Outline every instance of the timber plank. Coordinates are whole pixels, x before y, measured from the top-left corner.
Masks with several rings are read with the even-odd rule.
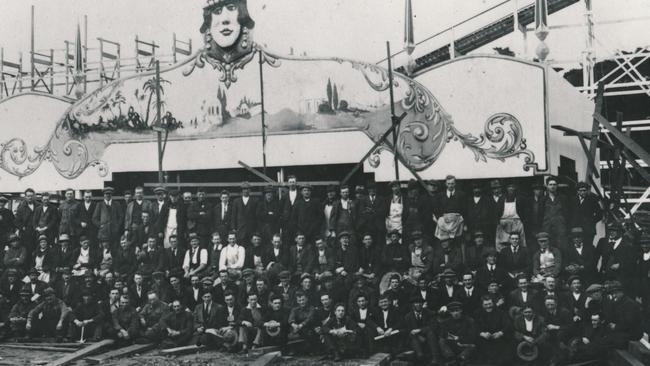
[[[207,346],[200,345],[202,346],[193,345],[189,345],[191,346],[187,346],[165,349],[161,350],[160,353],[164,355],[182,355],[201,351],[207,348],[205,347]]]
[[[106,339],[88,346],[80,349],[73,353],[65,356],[57,360],[51,362],[46,365],[48,366],[61,366],[73,361],[80,359],[93,353],[105,347],[113,344],[114,340],[110,339]]]
[[[0,348],[22,349],[27,350],[49,351],[52,352],[74,352],[78,350],[78,348],[66,347],[56,347],[50,346],[32,345],[10,344],[0,344]]]
[[[125,357],[144,352],[148,351],[156,347],[156,345],[152,343],[148,344],[136,344],[129,346],[113,350],[108,352],[85,358],[85,361],[91,364],[98,364],[104,361],[120,357]]]
[[[248,365],[250,366],[266,366],[272,363],[277,359],[281,357],[281,352],[272,352],[264,354]]]

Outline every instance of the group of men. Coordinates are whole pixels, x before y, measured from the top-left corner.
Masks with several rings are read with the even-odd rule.
[[[6,207],[9,198],[0,195],[0,243],[4,244],[0,293],[0,337],[7,338],[53,337],[71,339],[113,337],[121,344],[140,342],[172,347],[195,344],[231,352],[246,352],[252,348],[276,344],[285,352],[322,353],[338,361],[347,355],[366,355],[381,351],[434,364],[465,363],[477,358],[484,362],[507,366],[515,361],[544,364],[560,364],[573,360],[603,359],[606,351],[639,339],[647,331],[650,312],[650,235],[633,236],[617,222],[608,223],[606,236],[594,243],[597,223],[604,217],[598,200],[582,182],[571,199],[558,191],[558,179],[550,177],[545,186],[534,184],[530,195],[523,195],[514,181],[504,188],[497,179],[485,187],[473,183],[471,194],[464,194],[450,175],[440,187],[433,182],[423,187],[413,180],[404,190],[399,182],[389,183],[390,195],[381,196],[375,184],[329,187],[323,200],[312,196],[312,187],[290,176],[287,188],[265,187],[262,196],[251,194],[251,186],[244,182],[236,198],[222,190],[216,203],[207,199],[207,191],[199,188],[195,194],[154,188],[155,200],[146,200],[142,186],[124,194],[124,200],[113,199],[114,189],[105,187],[101,201],[86,190],[81,201],[68,189],[62,202],[51,202],[49,194],[26,190],[15,211]]]

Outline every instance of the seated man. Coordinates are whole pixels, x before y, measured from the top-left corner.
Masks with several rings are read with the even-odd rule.
[[[571,362],[583,362],[589,360],[600,359],[604,359],[609,351],[611,351],[610,342],[607,341],[608,335],[608,330],[600,313],[592,314],[589,322],[585,322],[581,324],[581,328],[577,336],[571,343]]]
[[[128,295],[121,295],[119,305],[119,307],[113,311],[112,316],[113,329],[112,330],[113,335],[116,339],[116,343],[121,346],[124,346],[133,343],[140,333],[139,324],[139,315],[130,304]]]
[[[168,305],[160,300],[157,293],[153,290],[149,290],[147,293],[147,302],[139,313],[140,326],[146,342],[158,343],[162,336],[163,330],[160,324],[160,321],[170,310]]]
[[[200,237],[195,233],[190,233],[189,235],[190,247],[185,254],[182,267],[184,272],[184,278],[189,278],[194,275],[202,276],[204,271],[208,269],[208,250],[200,247]]]
[[[161,344],[163,348],[171,348],[183,346],[188,344],[193,334],[193,320],[192,313],[185,311],[184,307],[179,300],[174,300],[172,303],[172,311],[164,315],[160,321],[160,325],[163,331],[163,339]]]
[[[270,299],[270,310],[265,314],[263,326],[265,331],[262,333],[264,346],[280,346],[283,354],[286,352],[286,346],[288,331],[288,315],[287,311],[282,304],[282,297],[278,295],[272,295]]]
[[[36,304],[30,300],[32,293],[27,289],[25,288],[20,291],[20,297],[17,303],[13,305],[9,314],[9,320],[11,333],[13,337],[20,338],[26,336],[26,330],[25,328],[28,315]]]
[[[447,304],[447,309],[451,316],[440,325],[439,343],[442,356],[445,361],[455,361],[461,364],[466,364],[472,356],[476,346],[476,336],[477,334],[474,320],[463,314],[462,303],[455,301]]]
[[[532,282],[537,283],[541,282],[548,276],[558,277],[562,269],[562,256],[560,250],[554,247],[550,246],[550,238],[548,233],[544,232],[541,232],[536,235],[539,249],[533,256],[532,261]]]
[[[66,332],[67,325],[65,321],[70,309],[64,302],[56,297],[53,289],[48,288],[43,291],[44,301],[40,303],[29,312],[25,328],[33,337],[55,337],[60,340]]]
[[[298,291],[295,296],[298,305],[292,308],[289,317],[288,321],[291,328],[289,337],[297,338],[301,338],[305,340],[307,344],[307,349],[312,350],[317,349],[317,336],[312,327],[310,326],[314,319],[314,308],[308,305],[306,295],[300,291]]]
[[[346,310],[344,304],[339,304],[335,306],[334,317],[330,318],[323,326],[323,331],[325,343],[330,356],[333,354],[334,361],[341,361],[343,355],[347,354],[354,355],[358,347],[357,340],[358,325],[346,316]]]
[[[496,307],[493,298],[488,295],[485,295],[481,298],[482,302],[482,309],[477,314],[475,320],[479,338],[477,341],[477,354],[481,355],[481,360],[487,363],[503,366],[510,364],[511,360],[508,348],[508,336],[510,332],[510,320],[507,314]]]
[[[263,324],[263,313],[262,308],[259,304],[257,294],[253,292],[248,294],[247,301],[247,305],[241,312],[240,316],[239,341],[242,346],[241,353],[247,353],[252,342],[252,349],[259,348],[262,344],[262,337],[261,328]]]
[[[523,342],[536,347],[540,350],[539,354],[544,358],[549,352],[547,345],[547,330],[543,319],[536,315],[533,306],[530,304],[526,304],[522,309],[522,313],[516,316],[514,320],[513,327],[515,343],[515,347],[517,347]]]
[[[358,328],[358,336],[361,356],[365,359],[365,356],[371,354],[373,349],[373,339],[376,334],[377,325],[372,321],[373,313],[368,307],[368,296],[362,292],[356,295],[356,302],[351,311],[350,318],[357,323]]]
[[[9,335],[10,331],[10,324],[9,317],[10,311],[12,307],[12,303],[6,298],[4,294],[0,291],[0,341],[4,340]]]
[[[641,309],[638,303],[624,293],[624,288],[620,282],[616,281],[612,281],[612,283],[608,290],[612,300],[609,305],[604,310],[607,326],[610,332],[609,336],[613,346],[619,349],[626,349],[628,341],[637,341],[643,336]]]
[[[70,315],[70,319],[71,325],[68,330],[68,338],[76,340],[80,340],[83,332],[83,337],[88,338],[92,341],[97,341],[102,339],[102,324],[104,316],[103,312],[99,303],[94,297],[92,292],[84,290],[81,295],[82,301],[74,307]]]
[[[227,270],[231,274],[240,275],[243,268],[246,256],[246,252],[243,246],[238,245],[235,231],[228,234],[227,245],[221,251],[219,263],[219,270]]]
[[[411,310],[406,314],[404,322],[404,329],[408,333],[409,345],[415,351],[418,362],[423,362],[428,359],[434,364],[438,364],[439,355],[437,341],[437,337],[435,333],[436,320],[433,312],[423,308],[424,301],[421,296],[415,294],[411,299]]]
[[[375,347],[377,352],[387,352],[394,356],[398,353],[401,347],[401,339],[400,335],[401,327],[401,315],[398,310],[392,307],[390,298],[384,293],[379,298],[378,302],[379,310],[373,315],[372,320],[376,327]]]
[[[194,329],[195,343],[198,345],[204,345],[210,348],[218,348],[222,340],[217,335],[217,331],[227,325],[224,315],[223,306],[213,301],[213,296],[211,292],[204,292],[201,297],[202,301],[201,303],[197,304],[194,310]]]

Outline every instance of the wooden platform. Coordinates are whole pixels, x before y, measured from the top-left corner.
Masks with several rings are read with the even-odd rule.
[[[115,341],[111,339],[107,339],[87,346],[80,349],[73,353],[67,355],[55,361],[48,363],[47,366],[61,366],[73,361],[80,359],[95,353],[105,347],[112,345]]]

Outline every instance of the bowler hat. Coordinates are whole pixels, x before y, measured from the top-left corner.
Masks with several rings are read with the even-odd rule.
[[[529,362],[536,360],[539,354],[539,350],[537,345],[525,341],[521,341],[517,347],[516,351],[517,355],[521,360]]]
[[[169,195],[172,197],[178,197],[180,193],[178,189],[173,189],[169,191]]]

